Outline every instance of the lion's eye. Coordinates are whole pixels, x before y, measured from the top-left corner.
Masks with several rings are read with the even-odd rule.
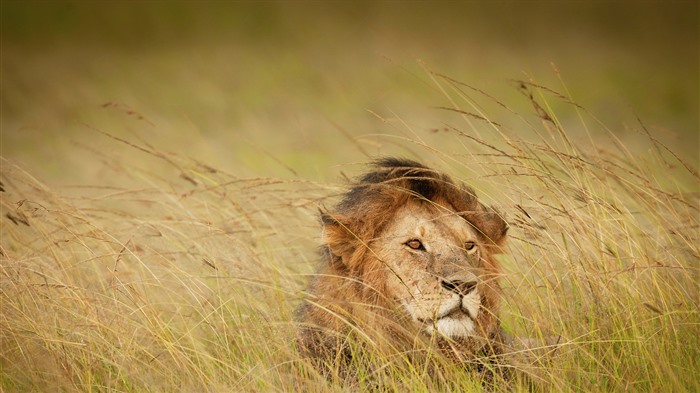
[[[414,250],[422,250],[424,249],[423,245],[420,241],[416,239],[412,239],[405,243],[408,247]]]
[[[464,245],[466,250],[468,253],[472,253],[476,251],[477,250],[477,246],[475,242],[471,241],[467,241]]]

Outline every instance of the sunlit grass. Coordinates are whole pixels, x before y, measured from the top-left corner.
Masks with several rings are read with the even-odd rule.
[[[288,179],[241,177],[229,168],[215,168],[179,153],[166,152],[137,138],[113,136],[109,130],[100,129],[112,151],[92,151],[85,146],[76,148],[84,162],[100,162],[102,177],[87,187],[56,188],[8,160],[2,160],[2,264],[0,330],[1,387],[6,391],[340,391],[349,386],[347,381],[327,381],[295,352],[293,315],[317,262],[318,207],[333,202],[343,185]],[[691,391],[699,389],[700,358],[699,181],[696,164],[683,161],[640,124],[636,126],[644,148],[627,146],[568,96],[528,80],[515,84],[532,109],[522,114],[482,91],[426,69],[427,80],[444,96],[432,132],[413,125],[410,119],[380,117],[383,132],[342,142],[412,156],[474,186],[482,198],[501,207],[510,225],[509,256],[502,257],[504,293],[503,326],[511,334],[527,337],[562,336],[556,348],[543,348],[541,357],[515,366],[510,384],[497,380],[496,390],[540,388],[545,391]],[[441,360],[442,373],[419,368],[403,357],[387,357],[358,342],[366,361],[385,365],[381,382],[358,364],[355,385],[360,390],[380,384],[394,391],[481,390],[481,383],[460,367]],[[363,166],[351,165],[337,169],[349,175],[361,172]],[[570,135],[568,128],[584,129],[584,134]],[[522,126],[516,129],[500,125],[515,122]]]

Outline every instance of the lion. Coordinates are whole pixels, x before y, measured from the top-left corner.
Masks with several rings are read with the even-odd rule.
[[[413,354],[417,345],[432,346],[449,360],[469,364],[496,358],[502,353],[506,339],[499,324],[500,266],[494,256],[502,252],[509,226],[498,211],[479,202],[473,189],[417,162],[392,157],[374,161],[374,168],[356,182],[333,210],[321,212],[322,232],[322,265],[310,284],[306,297],[297,312],[300,327],[297,343],[300,351],[326,372],[333,370],[343,376],[354,353],[351,337],[360,337],[377,349]]]

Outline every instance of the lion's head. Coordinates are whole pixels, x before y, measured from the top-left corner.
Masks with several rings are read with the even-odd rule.
[[[384,159],[376,162],[375,168],[360,179],[333,210],[322,214],[325,261],[311,286],[309,298],[300,311],[300,318],[305,326],[300,340],[303,348],[316,355],[337,351],[338,340],[331,337],[343,337],[350,327],[388,334],[396,333],[397,340],[406,339],[406,331],[427,336],[437,336],[455,351],[471,354],[475,341],[483,342],[498,336],[499,266],[493,255],[501,251],[508,226],[498,213],[480,203],[472,189],[416,162],[396,159]]]

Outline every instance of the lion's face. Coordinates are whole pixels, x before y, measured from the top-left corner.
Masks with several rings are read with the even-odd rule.
[[[465,338],[479,333],[482,313],[489,312],[482,309],[486,285],[483,255],[487,250],[479,241],[477,230],[449,206],[443,205],[414,202],[401,207],[371,247],[386,268],[386,295],[401,305],[421,328],[430,334],[436,332],[453,339]]]

